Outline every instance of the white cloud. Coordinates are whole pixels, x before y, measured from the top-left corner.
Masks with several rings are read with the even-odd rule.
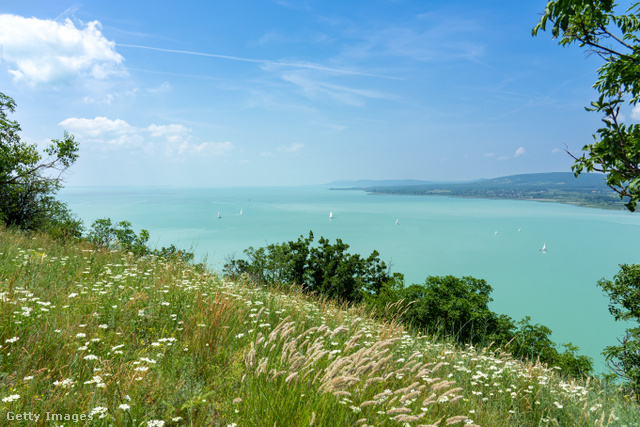
[[[250,58],[209,53],[195,51],[191,51],[168,49],[148,46],[125,44],[119,42],[119,46],[128,48],[141,49],[163,52],[205,57],[216,58],[242,62],[261,64],[260,67],[266,71],[274,69],[279,69],[283,67],[288,68],[311,70],[326,72],[333,74],[356,75],[384,78],[389,78],[388,76],[380,75],[348,69],[328,67],[323,65],[309,62],[284,62]]]
[[[81,137],[98,137],[108,135],[119,135],[136,133],[136,128],[132,126],[125,121],[120,119],[112,120],[105,117],[97,117],[93,119],[77,118],[68,118],[58,124]]]
[[[640,104],[636,104],[633,108],[631,114],[631,118],[635,120],[640,121]]]
[[[192,151],[196,153],[208,154],[217,156],[224,155],[228,153],[233,150],[234,146],[230,141],[215,143],[217,142],[206,142],[198,145],[194,145]]]
[[[487,152],[489,153],[484,153],[484,157],[491,158],[495,157],[495,153]]]
[[[153,137],[169,137],[179,135],[185,135],[192,130],[180,124],[160,125],[151,124],[147,129]]]
[[[146,128],[150,133],[153,138],[164,138],[168,144],[177,145],[181,147],[189,145],[190,135],[191,129],[180,124],[158,125],[153,124]],[[187,152],[190,150],[179,148],[178,152],[182,153]],[[172,150],[176,147],[167,147],[168,150]]]
[[[525,151],[524,147],[519,147],[515,152],[514,157],[518,157],[524,154],[526,150]]]
[[[113,146],[122,146],[142,148],[150,155],[162,151],[167,157],[176,159],[187,156],[220,156],[228,153],[234,149],[232,142],[208,142],[196,143],[192,142],[191,129],[180,124],[157,125],[153,123],[145,128],[137,128],[120,119],[111,120],[105,117],[97,117],[93,119],[75,118],[68,118],[58,124],[65,128],[78,137],[81,142],[87,142]]]
[[[104,104],[111,105],[115,98],[116,97],[112,94],[107,94],[99,98],[89,97],[91,96],[86,96],[83,98],[83,102],[87,104]]]
[[[122,65],[124,58],[115,51],[115,43],[106,39],[101,32],[101,25],[97,20],[76,27],[71,20],[67,19],[62,23],[51,20],[44,20],[7,14],[0,14],[0,44],[2,48],[2,59],[9,64],[9,71],[12,75],[15,83],[24,82],[32,86],[43,84],[53,84],[70,80],[79,76],[89,76],[96,79],[105,79],[111,76],[125,74]]]
[[[553,154],[559,153],[563,151],[563,150],[560,149],[556,147],[552,149],[551,152]]]
[[[103,104],[110,105],[115,102],[129,102],[136,97],[139,91],[138,87],[130,90],[120,92],[108,93],[101,93],[96,91],[94,95],[90,95],[83,97],[83,102],[87,104],[94,104],[98,105]]]
[[[346,86],[333,84],[311,79],[307,77],[308,73],[296,72],[285,72],[280,77],[285,81],[293,84],[300,88],[304,94],[310,98],[317,98],[321,96],[327,96],[339,102],[347,105],[359,107],[365,105],[366,99],[380,99],[394,101],[400,101],[396,96],[373,90],[351,88]]]
[[[178,124],[162,125],[158,125],[152,124],[146,129],[151,132],[152,136],[157,137],[178,134],[184,133],[189,131],[190,129],[182,125]]]
[[[277,150],[281,152],[294,153],[300,151],[304,146],[304,144],[300,143],[293,143],[289,145],[285,145],[277,147]]]
[[[234,147],[230,141],[218,143],[212,142],[205,142],[198,144],[193,144],[186,140],[184,140],[178,144],[168,141],[169,142],[165,147],[165,151],[167,157],[174,158],[176,154],[181,158],[192,156],[196,156],[200,157],[205,156],[221,156],[229,153]]]

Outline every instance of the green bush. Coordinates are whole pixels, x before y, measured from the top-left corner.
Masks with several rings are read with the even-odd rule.
[[[630,322],[636,325],[627,329],[625,336],[619,341],[619,345],[606,347],[603,353],[609,363],[613,374],[625,380],[635,396],[640,396],[640,264],[620,265],[620,270],[614,277],[614,281],[602,279],[597,283],[610,298],[609,310],[616,320]]]
[[[82,238],[84,229],[82,221],[75,216],[68,207],[67,205],[58,201],[53,201],[52,205],[49,208],[49,215],[41,226],[41,230],[53,237],[64,242],[78,240]]]
[[[276,285],[285,283],[301,285],[305,291],[312,292],[331,298],[349,302],[361,302],[365,296],[378,294],[392,283],[402,280],[402,276],[397,274],[392,275],[384,262],[379,259],[379,253],[374,251],[366,258],[346,252],[349,246],[338,239],[334,245],[321,236],[317,246],[313,246],[314,235],[311,231],[307,238],[301,236],[296,240],[255,249],[251,246],[243,252],[248,259],[231,259],[224,265],[224,273],[234,278],[246,273],[254,282],[265,285]]]
[[[519,359],[539,360],[551,366],[557,366],[567,374],[576,377],[588,376],[593,370],[591,358],[576,354],[578,348],[570,343],[562,345],[567,348],[564,353],[559,353],[550,337],[552,332],[548,327],[539,324],[531,325],[529,316],[517,323],[508,316],[496,314],[487,306],[493,299],[489,296],[493,288],[483,280],[467,276],[460,278],[450,276],[429,276],[423,285],[412,285],[396,292],[396,297],[410,303],[403,315],[403,320],[414,327],[438,334],[450,336],[460,343],[470,343],[482,346],[496,345],[504,348]]]
[[[409,307],[405,316],[408,322],[422,328],[450,335],[460,342],[477,342],[487,335],[487,331],[495,330],[496,316],[488,307],[488,303],[492,301],[489,295],[493,289],[484,280],[468,277],[459,278],[450,276],[429,276],[423,285],[412,285],[399,291],[397,296],[413,303]]]
[[[314,236],[311,232],[307,238],[301,236],[295,241],[269,245],[258,249],[250,247],[243,252],[248,259],[231,259],[224,265],[224,273],[234,279],[246,274],[255,283],[270,286],[282,284],[299,284],[305,291],[314,292],[333,299],[351,302],[364,302],[380,316],[400,320],[406,325],[415,329],[452,337],[460,343],[484,346],[494,345],[505,349],[521,359],[538,360],[551,366],[558,366],[568,375],[579,377],[592,373],[592,362],[590,358],[576,354],[577,348],[570,343],[565,345],[566,351],[560,354],[551,338],[551,330],[543,325],[532,325],[528,317],[517,323],[508,316],[494,313],[488,306],[491,301],[492,287],[483,280],[471,277],[429,276],[422,285],[412,285],[405,288],[402,274],[397,273],[391,274],[385,263],[380,261],[378,252],[374,251],[367,259],[347,252],[349,246],[338,239],[334,245],[324,238],[320,238],[317,245],[313,245]]]
[[[65,172],[77,159],[78,144],[73,137],[65,132],[63,140],[52,140],[50,145],[41,154],[36,144],[30,144],[22,140],[19,135],[21,129],[18,123],[8,118],[7,112],[13,113],[16,106],[14,100],[0,92],[0,221],[6,225],[24,230],[41,230],[47,227],[62,236],[75,235],[81,232],[80,223],[72,219],[65,205],[55,200],[53,196],[62,186],[62,179]]]
[[[110,249],[121,249],[139,255],[144,255],[150,251],[146,245],[149,238],[149,232],[143,229],[138,236],[131,228],[132,224],[128,221],[121,221],[113,226],[111,218],[109,218],[95,220],[87,237],[87,240],[98,247]]]

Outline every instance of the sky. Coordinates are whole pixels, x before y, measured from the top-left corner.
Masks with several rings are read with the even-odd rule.
[[[600,125],[600,117],[583,109],[597,96],[592,87],[601,60],[576,46],[561,48],[549,33],[530,34],[546,4],[543,0],[518,1],[496,0],[217,0],[213,1],[119,0],[0,0],[0,92],[13,98],[18,106],[11,118],[21,123],[23,139],[43,147],[67,131],[80,143],[79,158],[66,176],[66,185],[203,186],[209,187],[309,185],[356,179],[414,179],[434,181],[459,181],[526,173],[569,171],[573,161],[564,148],[578,154]],[[640,111],[627,111],[625,121],[639,122]]]

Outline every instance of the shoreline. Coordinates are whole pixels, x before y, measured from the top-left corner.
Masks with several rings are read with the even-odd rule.
[[[372,191],[362,188],[347,188],[341,189],[337,188],[333,188],[330,190],[346,190],[363,191],[370,195],[385,195],[396,196],[400,195],[422,197],[426,196],[449,197],[455,198],[478,199],[503,200],[530,201],[549,203],[556,203],[565,204],[593,209],[598,209],[612,211],[619,211],[624,210],[624,206],[621,202],[620,205],[614,204],[604,204],[600,205],[573,200],[565,200],[550,198],[543,198],[511,197],[462,195],[439,193],[425,193],[421,194],[411,193],[399,193],[379,191]]]

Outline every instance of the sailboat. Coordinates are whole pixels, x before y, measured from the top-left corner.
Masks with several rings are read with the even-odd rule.
[[[329,217],[330,220],[333,219],[333,214],[331,210]]]
[[[398,225],[399,225],[399,221],[397,218],[395,224]]]
[[[241,217],[243,214],[243,212],[242,207],[239,214]]]
[[[217,215],[218,219],[221,219],[221,215],[219,211],[218,213],[218,217]]]
[[[539,250],[540,252],[545,253],[547,252],[546,245],[546,243],[544,243],[542,249]]]

